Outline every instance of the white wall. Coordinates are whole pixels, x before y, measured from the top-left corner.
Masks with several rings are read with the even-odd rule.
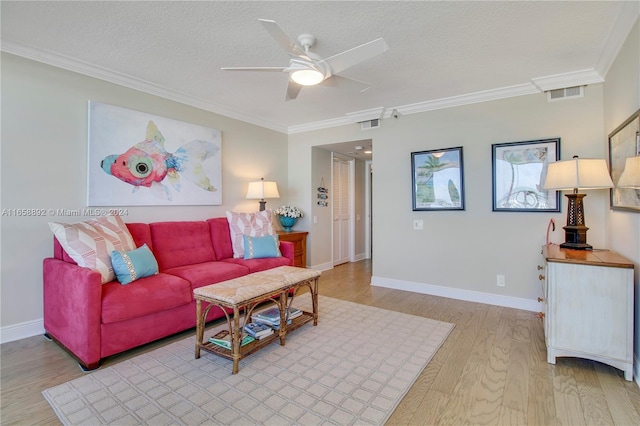
[[[606,76],[606,82],[604,86],[604,110],[605,132],[603,140],[607,150],[609,141],[606,136],[621,124],[633,113],[640,109],[640,20],[636,23]],[[608,238],[608,246],[635,262],[635,334],[634,345],[636,381],[640,383],[640,212],[630,212],[614,210],[610,210],[607,219],[609,229]]]
[[[545,234],[549,220],[553,218],[559,226],[552,236],[552,243],[565,241],[561,226],[566,223],[566,198],[562,197],[562,213],[526,213],[492,212],[492,173],[491,164],[491,144],[532,140],[553,137],[561,137],[561,159],[575,155],[604,158],[606,154],[600,140],[604,132],[602,118],[602,85],[586,87],[585,97],[560,102],[548,103],[545,93],[386,119],[379,129],[367,130],[366,136],[373,139],[373,284],[425,292],[444,291],[445,295],[535,310],[539,308],[535,299],[542,294],[536,266],[541,263],[540,248],[545,242]],[[412,212],[410,152],[463,146],[466,211]],[[340,142],[361,140],[364,136],[357,125],[290,135],[290,163],[289,178],[290,191],[312,186],[309,180],[311,172],[293,166],[291,159],[309,156],[313,146]],[[589,242],[595,247],[603,247],[605,243],[605,212],[609,206],[606,191],[588,191],[585,203]],[[328,232],[325,223],[305,224],[314,232]],[[412,225],[414,219],[424,219],[424,231],[413,231]],[[496,274],[506,275],[506,288],[496,287]],[[312,243],[310,249],[314,258],[319,247]]]
[[[267,206],[273,207],[287,200],[287,135],[116,85],[11,55],[2,53],[1,74],[2,127],[1,164],[1,209],[8,209],[81,209],[86,207],[87,133],[87,101],[93,100],[222,130],[222,177],[223,205],[217,206],[129,207],[126,222],[147,222],[165,220],[197,220],[226,215],[224,210],[257,211],[258,201],[244,199],[248,182],[262,177],[278,182],[281,199],[269,201]],[[73,222],[83,219],[75,217],[19,217],[1,216],[1,260],[0,281],[2,342],[40,332],[42,325],[42,260],[52,255],[52,235],[46,222],[52,221]]]

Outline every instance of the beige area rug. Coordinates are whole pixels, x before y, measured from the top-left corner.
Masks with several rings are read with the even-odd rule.
[[[424,318],[320,296],[318,327],[309,323],[287,335],[286,346],[282,347],[276,342],[240,361],[239,374],[231,375],[232,362],[203,351],[200,359],[194,359],[195,336],[190,337],[44,391],[43,395],[53,408],[62,423],[67,425],[96,424],[122,425],[133,424],[163,425],[168,424],[201,425],[247,425],[382,424],[386,421],[452,330],[455,325]],[[296,301],[298,307],[309,309],[309,296],[303,294]],[[207,329],[205,336],[209,337],[214,329]]]

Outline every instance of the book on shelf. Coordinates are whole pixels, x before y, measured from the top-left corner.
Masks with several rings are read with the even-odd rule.
[[[230,334],[228,330],[222,330],[213,336],[209,338],[209,342],[230,350],[231,348],[231,341]],[[241,344],[241,346],[245,346],[245,345],[254,341],[254,338],[248,334],[244,334]]]
[[[273,307],[268,309],[254,313],[252,316],[252,321],[270,325],[274,326],[280,324],[280,311],[278,307]],[[288,310],[288,324],[290,324],[291,320],[298,317],[302,315],[303,312],[299,308],[289,307]]]
[[[263,324],[267,326],[273,330],[276,331],[280,330],[280,322],[274,323],[267,322],[266,320],[256,319],[258,318],[252,318],[253,321],[257,323]],[[288,320],[287,325],[289,325],[293,322],[290,320]]]
[[[245,330],[248,334],[256,339],[260,339],[263,337],[273,334],[274,330],[269,325],[265,324],[252,322],[245,326]]]

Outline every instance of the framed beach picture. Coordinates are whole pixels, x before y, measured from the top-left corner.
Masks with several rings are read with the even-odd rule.
[[[547,173],[549,163],[559,160],[560,146],[560,138],[496,144],[492,144],[493,211],[526,212],[560,212],[560,191],[548,191],[543,188]]]
[[[640,212],[640,188],[634,187],[637,185],[624,185],[620,180],[627,164],[627,158],[634,157],[640,155],[640,109],[626,120],[609,135],[609,160],[611,177],[615,187],[610,192],[610,204],[612,209]],[[629,167],[632,168],[633,164],[629,162]],[[626,172],[631,174],[631,169]]]
[[[412,182],[412,195],[413,211],[446,210],[464,210],[463,147],[450,148],[417,152],[411,152]]]
[[[198,205],[222,205],[221,158],[221,132],[215,129],[97,102],[89,102],[88,169],[88,206]]]

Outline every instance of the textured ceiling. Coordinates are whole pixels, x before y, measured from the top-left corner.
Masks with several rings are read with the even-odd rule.
[[[54,2],[1,2],[2,50],[109,80],[284,132],[342,123],[348,114],[371,109],[388,114],[394,109],[411,113],[414,104],[445,102],[480,93],[500,93],[506,89],[541,90],[535,83],[564,73],[568,82],[586,72],[593,82],[601,81],[631,25],[620,25],[629,6],[620,1],[554,2],[417,2],[351,1],[329,2],[186,2]],[[327,57],[382,36],[391,48],[383,54],[347,70],[343,75],[372,83],[372,88],[362,94],[324,85],[303,89],[297,100],[284,101],[287,74],[221,71],[222,66],[287,66],[288,56],[258,22],[258,18],[275,20],[293,40],[301,33],[312,33],[318,40],[312,51]]]

